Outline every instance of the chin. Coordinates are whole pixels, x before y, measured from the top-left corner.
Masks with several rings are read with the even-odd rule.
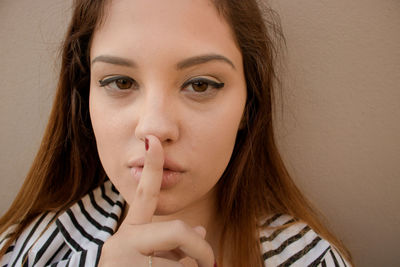
[[[176,194],[168,195],[164,195],[161,192],[160,197],[154,215],[163,216],[172,215],[184,209],[188,206],[183,199],[179,198]]]
[[[178,212],[182,209],[185,208],[180,205],[175,204],[171,203],[161,203],[159,202],[155,211],[154,215],[160,216],[164,216],[171,215]]]

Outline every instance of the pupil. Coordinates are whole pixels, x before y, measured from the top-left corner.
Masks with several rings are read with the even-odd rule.
[[[118,79],[116,82],[118,87],[121,89],[126,89],[130,88],[131,85],[129,81],[125,79]]]
[[[204,82],[196,82],[195,84],[194,82],[194,87],[195,91],[199,91],[202,92],[206,90],[208,86],[208,84]]]

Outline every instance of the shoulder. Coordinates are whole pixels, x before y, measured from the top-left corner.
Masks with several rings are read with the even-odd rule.
[[[47,233],[52,231],[51,226],[56,214],[49,212],[45,212],[39,216],[27,227],[23,231],[11,245],[7,247],[6,253],[4,255],[0,260],[1,266],[14,265],[18,264],[23,257],[28,251],[29,248],[34,245],[35,241],[39,239],[42,236],[47,236]],[[8,229],[1,238],[0,247],[3,248],[14,232],[17,225],[13,225]]]
[[[260,246],[265,266],[341,266],[351,266],[329,242],[321,237],[312,229],[306,224],[300,221],[296,221],[292,216],[276,214],[261,221],[260,236]]]
[[[35,219],[17,238],[7,249],[6,253],[0,260],[0,266],[42,266],[53,265],[62,266],[67,265],[78,266],[92,266],[97,262],[100,251],[103,244],[115,231],[125,202],[109,180],[104,183],[104,184],[90,192],[65,211],[60,213],[48,212],[42,214]],[[0,248],[3,247],[9,237],[9,233],[13,231],[13,226],[3,234],[0,240]]]

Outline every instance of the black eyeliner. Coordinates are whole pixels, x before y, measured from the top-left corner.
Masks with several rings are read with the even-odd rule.
[[[118,75],[120,76],[113,76],[109,78],[106,78],[102,80],[97,81],[99,82],[99,86],[102,87],[103,87],[109,84],[110,83],[115,81],[119,79],[125,79],[130,80],[133,84],[134,82],[134,80],[126,76],[124,76]]]
[[[208,84],[216,89],[219,89],[223,87],[224,85],[224,83],[220,82],[222,83],[215,82],[215,81],[204,78],[194,78],[196,79],[192,79],[186,82],[182,85],[182,88],[184,88],[190,84],[198,82],[201,82],[208,83]]]

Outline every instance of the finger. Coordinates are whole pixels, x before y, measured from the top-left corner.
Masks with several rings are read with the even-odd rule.
[[[151,222],[152,218],[157,206],[161,185],[163,172],[164,156],[162,145],[157,137],[150,135],[145,137],[148,141],[148,150],[146,151],[144,165],[140,180],[132,203],[131,202],[126,219],[128,224],[143,224]]]
[[[200,233],[200,236],[204,239],[206,236],[206,229],[202,226],[197,226],[193,228],[199,235]]]
[[[179,261],[184,258],[188,256],[187,255],[183,253],[180,249],[173,249],[175,250],[165,251],[155,251],[153,255],[157,257],[168,259],[175,261]]]
[[[183,252],[183,251],[178,248],[168,251],[156,251],[154,254],[155,256],[172,260],[178,261],[186,257],[188,256]],[[204,239],[206,235],[206,231],[204,227],[201,226],[192,227],[194,228],[192,229],[196,232]]]
[[[152,257],[152,262],[151,266],[158,267],[158,266],[167,267],[183,267],[185,266],[181,263],[177,261],[173,260],[166,259],[157,257]],[[150,266],[150,263],[147,264]]]
[[[133,237],[131,240],[132,244],[141,254],[148,255],[158,251],[170,251],[178,249],[187,256],[197,261],[200,267],[209,267],[214,265],[214,255],[211,247],[199,232],[181,221],[176,221],[160,222],[131,226],[130,233]]]

